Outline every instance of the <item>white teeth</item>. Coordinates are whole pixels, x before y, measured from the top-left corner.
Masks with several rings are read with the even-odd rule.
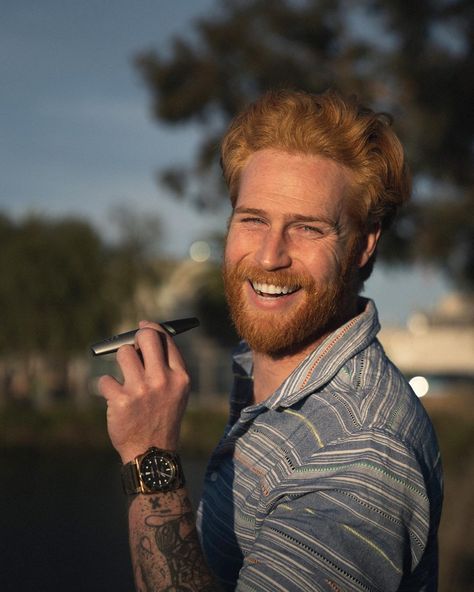
[[[277,286],[273,284],[268,284],[256,282],[251,282],[253,287],[255,291],[267,294],[278,295],[291,293],[297,290],[297,287],[281,286]]]

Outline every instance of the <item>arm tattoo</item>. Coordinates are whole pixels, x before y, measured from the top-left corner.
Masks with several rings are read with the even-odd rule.
[[[198,539],[191,503],[184,488],[177,491],[151,496],[137,496],[129,510],[130,528],[130,540],[135,579],[138,592],[213,592],[217,591],[204,559]]]

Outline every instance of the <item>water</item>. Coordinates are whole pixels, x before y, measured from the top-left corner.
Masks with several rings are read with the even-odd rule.
[[[86,453],[79,451],[21,451],[0,454],[0,591],[5,592],[130,592],[134,589],[128,548],[126,501],[121,489],[119,459],[114,453]],[[184,468],[191,493],[195,504],[199,496],[206,461],[192,461],[184,459]]]

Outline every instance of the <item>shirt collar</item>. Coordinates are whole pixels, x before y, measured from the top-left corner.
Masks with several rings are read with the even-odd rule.
[[[368,346],[375,338],[380,328],[377,311],[374,302],[369,299],[361,298],[363,309],[361,313],[330,334],[314,351],[309,354],[287,378],[274,393],[261,404],[266,407],[272,409],[292,406],[308,394],[320,388],[332,380],[348,360]],[[235,381],[232,396],[232,405],[237,413],[249,403],[252,392],[252,374],[253,366],[252,353],[246,343],[242,342],[235,352],[233,364]]]

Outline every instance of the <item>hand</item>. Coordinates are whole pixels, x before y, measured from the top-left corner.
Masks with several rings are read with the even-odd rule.
[[[117,353],[117,361],[123,375],[123,384],[108,375],[100,378],[98,386],[100,394],[107,400],[107,420],[109,437],[125,464],[144,452],[151,446],[172,450],[177,448],[181,423],[188,399],[190,381],[183,359],[173,340],[158,324],[142,321],[135,339],[136,347],[129,345],[122,346]]]

